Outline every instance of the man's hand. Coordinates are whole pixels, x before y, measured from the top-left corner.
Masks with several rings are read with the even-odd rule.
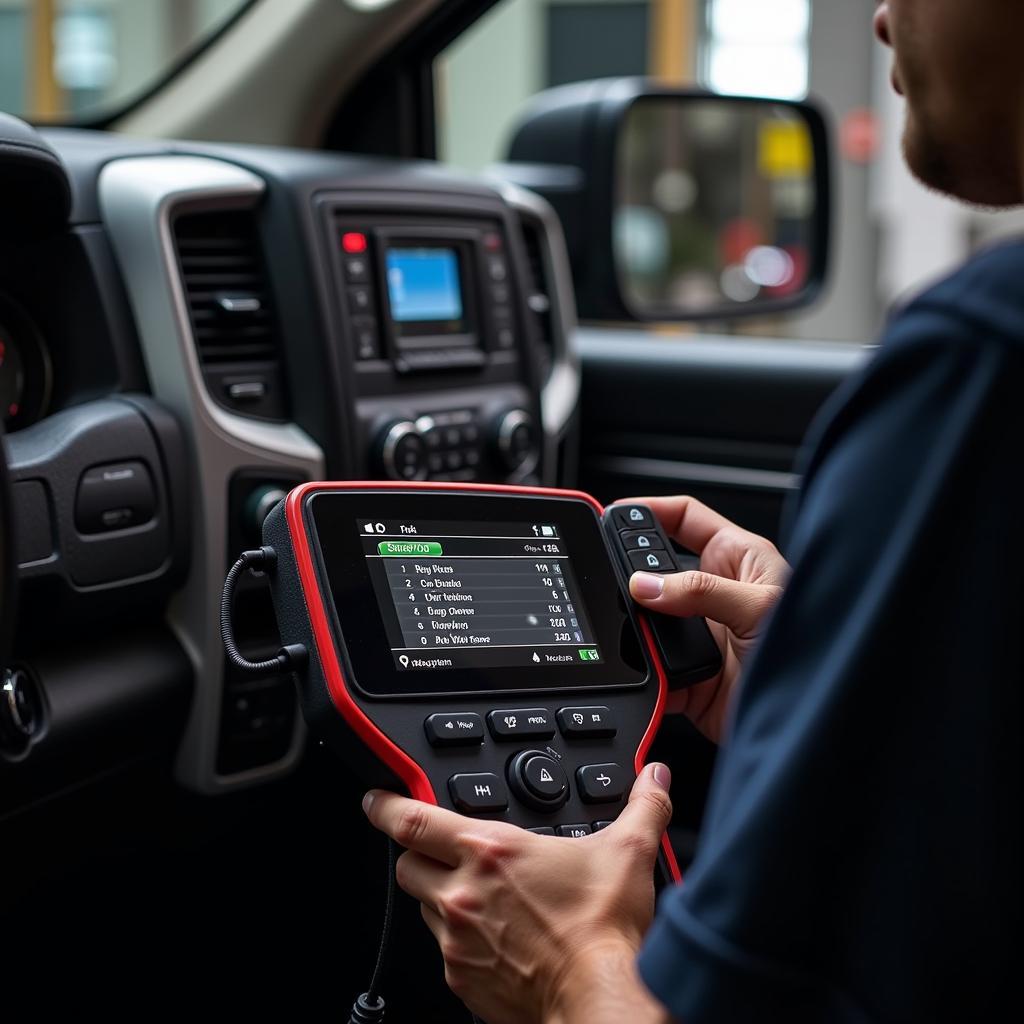
[[[723,669],[716,677],[670,696],[668,711],[686,713],[697,727],[714,742],[720,741],[744,658],[750,653],[768,612],[780,598],[790,569],[772,542],[742,529],[693,498],[682,496],[665,498],[636,498],[631,501],[649,506],[671,538],[700,556],[700,570],[659,576],[641,572],[633,574],[629,586],[634,599],[651,610],[679,616],[703,615],[722,653]]]
[[[572,839],[540,836],[508,824],[474,820],[437,807],[381,791],[370,791],[363,802],[370,822],[408,850],[397,861],[398,884],[420,902],[423,917],[439,943],[450,988],[487,1024],[564,1024],[617,1022],[628,1018],[633,1024],[658,1024],[669,1019],[639,981],[632,963],[652,918],[654,906],[653,872],[661,838],[670,818],[669,771],[664,765],[650,765],[638,776],[626,808],[615,823],[591,837]]]

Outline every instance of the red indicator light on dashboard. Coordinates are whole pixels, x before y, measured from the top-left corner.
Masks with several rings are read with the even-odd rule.
[[[359,232],[344,232],[341,239],[342,247],[346,253],[353,254],[360,254],[366,252],[368,245],[366,234]]]

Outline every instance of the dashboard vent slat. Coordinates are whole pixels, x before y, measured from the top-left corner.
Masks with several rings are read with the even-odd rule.
[[[208,390],[215,401],[235,411],[268,419],[284,419],[282,344],[254,210],[231,209],[178,214],[173,223],[174,241],[197,354]],[[231,397],[239,393],[232,385],[249,380],[263,384],[262,396],[256,400]],[[259,389],[247,389],[257,395]]]
[[[527,303],[537,327],[537,334],[541,343],[541,379],[547,379],[553,365],[555,343],[552,316],[552,289],[548,279],[547,268],[542,247],[544,243],[541,235],[542,227],[530,217],[522,216],[520,221],[527,255],[528,281]]]

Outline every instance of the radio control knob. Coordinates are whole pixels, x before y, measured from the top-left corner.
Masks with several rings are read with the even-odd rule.
[[[399,420],[388,425],[381,433],[378,458],[380,466],[387,477],[394,480],[415,481],[426,479],[428,474],[427,461],[427,446],[423,435],[413,422],[406,420]]]
[[[538,441],[537,434],[532,416],[524,409],[514,409],[502,413],[496,420],[494,434],[495,445],[500,462],[511,473],[525,474],[533,470],[539,461]]]

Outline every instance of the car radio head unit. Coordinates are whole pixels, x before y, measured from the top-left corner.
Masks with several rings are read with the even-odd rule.
[[[400,373],[461,369],[483,369],[490,361],[506,359],[515,345],[515,304],[505,238],[498,222],[484,219],[463,219],[444,224],[427,223],[411,218],[348,214],[333,222],[340,242],[346,299],[355,335],[381,330],[379,338],[365,345],[366,358],[385,358]],[[359,359],[364,359],[363,346],[359,345]]]
[[[608,537],[618,518],[584,493],[486,485],[420,483],[310,483],[295,489],[266,519],[263,541],[278,554],[271,582],[283,643],[304,645],[310,656],[298,680],[304,713],[313,730],[346,756],[368,784],[405,789],[418,799],[556,835],[582,836],[615,820],[647,753],[663,712],[668,684],[650,626],[628,599],[626,570]],[[627,520],[622,535],[638,533]]]

